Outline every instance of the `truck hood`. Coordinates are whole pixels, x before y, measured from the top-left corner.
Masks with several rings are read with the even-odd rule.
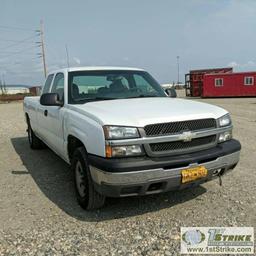
[[[123,99],[99,101],[76,105],[72,105],[71,108],[93,119],[103,125],[118,125],[127,126],[144,127],[145,125],[157,123],[171,122],[176,121],[191,120],[207,118],[218,118],[226,114],[227,111],[219,107],[212,105],[191,100],[163,97],[157,98],[143,98]]]

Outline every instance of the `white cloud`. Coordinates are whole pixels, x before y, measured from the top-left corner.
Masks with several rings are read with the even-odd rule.
[[[31,69],[31,72],[34,72],[32,71],[36,72],[43,72],[43,68],[41,67],[37,67],[39,68],[34,68],[33,71]]]
[[[81,64],[81,62],[79,58],[75,57],[73,57],[73,61],[74,60],[76,64]]]
[[[61,65],[53,64],[54,65],[49,65],[47,69],[50,71],[52,71],[62,68],[62,66]]]
[[[256,64],[254,61],[248,61],[246,65],[249,66],[255,66]]]
[[[233,61],[229,63],[228,66],[231,67],[238,67],[239,65],[237,62]]]
[[[246,69],[251,68],[256,68],[256,62],[252,60],[250,60],[245,63],[239,63],[235,61],[233,61],[229,63],[228,62],[228,66],[235,68],[246,70],[244,69],[248,68]]]

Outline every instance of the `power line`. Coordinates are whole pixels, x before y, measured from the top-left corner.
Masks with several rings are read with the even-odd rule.
[[[36,31],[32,29],[19,27],[5,26],[0,25],[0,29],[15,30],[31,31]]]
[[[21,42],[22,40],[6,39],[0,38],[0,43],[1,41],[4,42]]]
[[[4,52],[1,54],[6,54],[6,53],[8,54],[3,56],[4,58],[15,55],[25,52],[32,49],[35,49],[35,46],[32,47],[31,47],[24,49],[20,50],[22,51],[10,52]]]
[[[37,47],[35,46],[31,46],[33,47],[25,48],[24,50],[24,48],[18,51],[4,51],[0,52],[0,54],[9,54],[7,55],[12,54],[16,54],[30,49],[35,48]]]
[[[21,59],[15,60],[7,59],[9,60],[3,61],[1,59],[0,66],[1,67],[21,65],[24,65],[24,63],[29,63],[27,62],[35,63],[39,63],[35,61],[40,59],[37,57],[26,56],[26,57]]]
[[[31,61],[29,65],[26,65],[26,69],[22,68],[21,70],[20,65],[22,65],[22,63],[19,63],[11,65],[11,64],[3,66],[4,65],[0,65],[0,70],[1,70],[8,73],[12,74],[16,74],[33,73],[38,73],[42,72],[41,69],[35,66],[39,63],[32,62]]]
[[[5,70],[15,69],[17,71],[18,68],[20,70],[19,66],[23,64],[19,63],[18,63],[16,64],[0,65],[0,69]],[[38,63],[33,63],[28,66],[29,65],[25,66],[30,68],[28,69],[30,70],[35,66],[33,65]],[[21,70],[21,71],[22,72],[24,69]]]
[[[26,42],[31,39],[37,37],[35,36],[31,36],[27,38],[26,38],[15,43],[11,45],[1,48],[0,47],[0,51],[6,49],[11,48],[11,47],[19,45],[24,43],[25,42]]]
[[[20,30],[31,31],[36,32],[36,35],[25,38],[21,40],[15,40],[7,38],[0,39],[0,43],[2,41],[9,42],[13,42],[13,44],[0,48],[0,54],[2,59],[6,59],[3,61],[10,61],[7,59],[11,56],[20,55],[18,54],[23,54],[28,51],[35,48],[39,47],[41,48],[41,52],[36,54],[38,55],[34,58],[30,58],[30,62],[33,59],[37,59],[42,58],[43,63],[43,67],[45,78],[47,74],[46,62],[45,53],[44,30],[43,32],[43,21],[41,21],[40,24],[40,29],[36,30],[32,30],[32,29],[18,27],[4,26],[0,26],[0,31],[1,29]],[[2,51],[22,44],[23,44],[33,38],[39,37],[37,36],[40,36],[40,42],[35,42],[36,46],[31,47],[19,50],[20,51]],[[15,68],[16,65],[21,65],[22,60],[21,59],[20,63],[11,63],[4,65],[5,64],[0,65],[1,66],[8,69],[8,65],[11,68]]]

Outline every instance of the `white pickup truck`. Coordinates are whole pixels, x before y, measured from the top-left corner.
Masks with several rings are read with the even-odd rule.
[[[232,138],[232,124],[229,112],[219,107],[199,102],[175,98],[175,92],[169,89],[166,93],[152,76],[144,70],[132,68],[106,67],[84,67],[63,69],[49,74],[43,88],[41,97],[26,97],[24,101],[24,109],[28,130],[28,139],[32,149],[41,148],[45,144],[70,165],[73,172],[77,198],[81,206],[87,210],[102,207],[106,197],[119,197],[152,194],[191,187],[207,181],[224,174],[235,167],[239,160],[241,146],[239,142]]]

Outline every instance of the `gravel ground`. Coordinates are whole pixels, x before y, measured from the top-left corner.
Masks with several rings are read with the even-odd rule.
[[[67,165],[52,152],[47,149],[39,151],[30,150],[26,137],[22,103],[0,104],[0,198],[0,255],[166,255],[179,255],[179,231],[181,226],[256,226],[256,174],[255,170],[256,162],[256,98],[238,99],[216,99],[200,100],[224,107],[231,112],[234,125],[234,136],[240,140],[242,145],[241,161],[234,171],[224,176],[222,188],[218,184],[218,180],[214,180],[196,188],[180,191],[151,196],[116,199],[108,199],[105,208],[92,212],[87,212],[81,209],[76,202],[74,192],[71,174]]]

